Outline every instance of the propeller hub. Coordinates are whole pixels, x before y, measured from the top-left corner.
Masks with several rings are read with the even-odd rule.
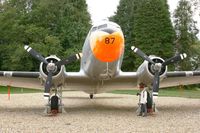
[[[159,71],[160,73],[162,65],[161,63],[155,63],[154,68],[152,68],[156,71]]]
[[[150,63],[148,63],[148,68],[149,72],[153,75],[155,75],[156,72],[159,72],[159,75],[163,75],[167,70],[167,66],[163,66],[163,64],[164,60],[161,58],[152,56],[151,59],[154,61],[152,62],[156,62],[154,64]]]
[[[53,62],[49,63],[48,64],[46,68],[49,73],[49,71],[56,72],[57,70],[57,65],[56,67],[55,63],[51,63]]]

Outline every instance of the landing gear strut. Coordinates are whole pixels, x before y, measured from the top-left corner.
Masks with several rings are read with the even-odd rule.
[[[150,113],[154,112],[153,109],[153,100],[152,96],[148,90],[147,92],[147,112]]]
[[[158,112],[157,107],[156,109],[155,98],[153,96],[152,92],[153,93],[152,91],[150,95],[150,92],[147,99],[147,108],[149,104],[149,107],[152,109],[148,110],[151,112],[149,113],[154,112]],[[149,102],[150,103],[148,103],[148,102]]]
[[[50,98],[48,100],[48,104],[47,102],[46,108],[44,112],[44,113],[49,114],[55,114],[65,112],[64,107],[64,105],[62,103],[62,89],[60,86],[59,88],[53,89],[50,95]]]

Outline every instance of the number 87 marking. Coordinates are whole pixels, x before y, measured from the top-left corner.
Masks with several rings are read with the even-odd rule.
[[[115,40],[115,38],[114,37],[108,38],[110,37],[106,37],[105,40],[105,44],[113,44]]]

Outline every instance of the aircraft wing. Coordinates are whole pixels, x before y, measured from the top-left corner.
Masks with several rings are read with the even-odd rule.
[[[115,90],[115,89],[117,90],[121,90],[125,89],[123,90],[132,89],[137,89],[137,81],[138,79],[137,72],[121,72],[113,79],[109,80],[105,80],[102,82],[102,86],[106,89],[109,90],[109,88]]]
[[[170,71],[169,73],[168,71],[165,77],[160,83],[160,88],[172,87],[175,86],[184,85],[199,84],[200,82],[200,71]],[[110,90],[114,89],[119,90],[129,90],[138,89],[137,86],[138,81],[138,77],[137,72],[120,72],[118,76],[115,78],[111,80],[107,80],[103,81],[103,88],[106,90]]]
[[[26,88],[35,89],[44,89],[44,84],[41,78],[40,73],[41,72],[33,72],[15,71],[0,71],[0,85],[3,86],[9,86]],[[93,90],[94,86],[96,86],[97,82],[91,82],[91,78],[90,80],[83,72],[65,72],[65,81],[64,88],[62,89],[69,90],[83,90],[81,91],[87,90],[90,86]]]
[[[167,72],[166,76],[163,80],[163,81],[160,82],[160,88],[171,87],[175,86],[184,85],[199,84],[200,82],[200,71],[175,71],[173,72]]]
[[[66,74],[66,88],[69,88],[73,90],[78,90],[87,91],[91,89],[98,88],[98,91],[101,92],[112,90],[129,90],[138,89],[137,87],[138,81],[138,77],[137,72],[124,72],[120,71],[120,72],[115,78],[108,80],[104,80],[97,82],[93,81],[86,76],[82,73],[77,73],[71,72]],[[166,76],[160,83],[160,88],[164,88],[169,87],[183,85],[197,84],[200,83],[200,71],[175,71],[173,72],[167,72]]]
[[[120,72],[118,76],[117,76],[113,79],[110,80],[94,81],[89,78],[82,72],[65,72],[65,82],[64,89],[69,90],[76,90],[87,91],[92,90],[95,88],[102,92],[112,90],[120,90],[137,89],[137,85],[138,79],[137,72]],[[11,85],[9,86],[28,88],[40,89],[44,89],[44,85],[43,85],[41,80],[40,79],[40,73],[38,72],[33,72],[11,71],[0,71],[0,85],[4,86]],[[174,86],[185,85],[196,84],[200,83],[200,72],[198,71],[177,71],[173,72],[167,72],[166,76],[160,83],[160,88],[170,87]]]
[[[30,72],[14,71],[0,71],[0,85],[5,86],[9,86],[7,85],[17,87],[29,88],[40,89],[44,89],[44,85],[41,84],[41,80],[39,79],[40,75],[40,73],[38,72]]]
[[[136,72],[120,72],[120,73],[116,78],[109,80],[105,80],[99,81],[91,80],[84,72],[80,71],[81,72],[65,72],[65,81],[64,90],[71,90],[88,91],[92,91],[95,89],[94,88],[102,90],[102,92],[106,90],[119,89],[127,88],[131,89],[136,88],[137,84],[137,76]],[[42,81],[40,78],[40,73],[38,72],[33,72],[15,71],[0,71],[0,85],[4,86],[8,86],[9,85],[15,87],[31,88],[38,89],[44,89],[44,84],[43,86]]]
[[[137,89],[137,79],[138,81],[137,73],[135,72],[121,72],[120,70],[120,72],[115,78],[107,80],[96,81],[91,79],[86,75],[82,72],[66,72],[65,76],[66,74],[65,80],[66,84],[65,89],[70,90],[79,90],[87,92],[92,92],[99,93],[112,90],[121,90],[126,89],[124,90],[131,89]]]

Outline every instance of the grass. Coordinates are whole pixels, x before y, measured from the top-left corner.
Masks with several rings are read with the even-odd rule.
[[[20,94],[25,93],[37,93],[42,92],[42,90],[30,89],[21,88],[11,87],[10,89],[10,93],[13,94],[19,94],[22,93]],[[8,87],[0,86],[0,94],[8,94]]]
[[[179,97],[192,98],[196,98],[200,99],[200,88],[184,89],[172,88],[169,88],[165,89],[160,89],[159,92],[159,96],[172,97]],[[117,91],[112,91],[109,93],[120,94],[126,94],[135,95],[140,91],[138,90],[115,90]]]
[[[159,96],[176,97],[194,98],[196,98],[200,99],[200,88],[195,87],[186,89],[188,88],[182,89],[177,88],[173,87],[175,88],[160,89],[159,94]],[[34,89],[29,89],[21,88],[11,87],[10,91],[12,95],[13,94],[17,94],[30,93],[40,93],[44,91],[40,90]],[[121,94],[126,94],[135,95],[140,91],[138,90],[115,90],[117,91],[112,91],[108,93]],[[8,94],[8,87],[0,86],[0,94]]]

